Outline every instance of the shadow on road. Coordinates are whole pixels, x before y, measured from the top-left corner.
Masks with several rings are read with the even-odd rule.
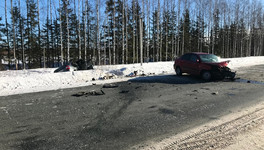
[[[132,79],[128,80],[131,82],[146,83],[157,83],[174,84],[192,84],[203,83],[205,82],[201,79],[197,77],[188,75],[179,76],[173,75],[159,75],[157,76],[153,76],[139,77]]]

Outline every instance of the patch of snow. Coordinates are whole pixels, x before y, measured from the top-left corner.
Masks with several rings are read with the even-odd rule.
[[[143,74],[148,75],[175,74],[173,66],[174,61],[164,62],[143,63],[143,65],[138,64],[116,65],[94,66],[94,70],[92,70],[65,72],[53,73],[56,68],[40,69],[17,70],[0,71],[0,96],[5,96],[9,95],[27,93],[43,91],[77,87],[84,86],[88,86],[94,84],[101,84],[125,81],[129,80],[134,75],[136,70],[138,76]],[[264,56],[260,57],[245,57],[241,58],[221,59],[221,61],[230,60],[229,67],[232,69],[236,69],[240,67],[256,65],[260,64],[264,64]]]
[[[225,61],[230,60],[230,62],[228,66],[229,67],[232,69],[238,69],[240,67],[245,67],[252,66],[260,64],[264,64],[264,56],[253,56],[251,57],[232,58],[220,58],[220,61]]]

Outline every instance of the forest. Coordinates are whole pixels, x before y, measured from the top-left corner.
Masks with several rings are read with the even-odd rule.
[[[192,52],[202,52],[211,53],[224,58],[256,56],[264,55],[264,8],[261,0],[5,0],[4,4],[3,14],[0,18],[0,70],[13,69],[54,68],[72,60],[77,60],[82,59],[86,61],[91,61],[96,65],[110,65],[165,61],[171,61],[185,53]],[[45,19],[39,19],[45,14]],[[21,13],[22,9],[26,13]]]

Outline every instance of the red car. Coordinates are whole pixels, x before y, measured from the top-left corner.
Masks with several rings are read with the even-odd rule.
[[[176,74],[180,76],[184,73],[192,74],[193,75],[197,75],[201,76],[204,80],[208,81],[214,78],[215,79],[222,79],[227,78],[234,79],[234,78],[236,74],[230,70],[227,66],[229,62],[230,61],[219,62],[219,60],[217,56],[212,54],[196,52],[192,52],[194,53],[188,53],[183,55],[175,60],[174,67]]]

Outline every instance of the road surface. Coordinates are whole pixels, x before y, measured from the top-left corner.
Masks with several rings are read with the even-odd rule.
[[[175,75],[165,75],[134,78],[126,82],[114,83],[112,88],[105,88],[101,85],[96,85],[70,89],[65,89],[35,93],[0,97],[0,149],[23,150],[62,149],[60,150],[71,149],[77,150],[80,149],[139,149],[150,148],[149,141],[161,141],[165,139],[185,132],[212,121],[217,120],[223,116],[242,111],[246,108],[264,101],[263,65],[246,68],[238,69],[238,77],[242,78],[236,82],[224,81],[204,82],[198,78],[186,75],[179,77]],[[182,140],[178,140],[172,139],[168,145],[163,147],[165,149],[176,147],[179,142],[186,146],[185,141],[191,143],[196,134]],[[207,137],[207,133],[197,132],[197,134]],[[220,146],[213,143],[209,146]],[[256,116],[261,115],[257,112]],[[193,145],[187,145],[188,148]]]

